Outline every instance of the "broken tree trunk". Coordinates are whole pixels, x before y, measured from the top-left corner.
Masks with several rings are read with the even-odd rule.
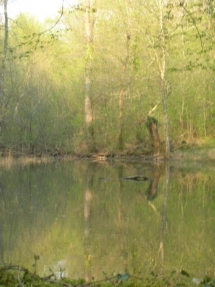
[[[158,121],[153,117],[147,117],[146,125],[151,137],[153,146],[154,147],[154,151],[157,153],[161,152],[160,151],[161,143],[159,134],[157,124],[158,126]]]

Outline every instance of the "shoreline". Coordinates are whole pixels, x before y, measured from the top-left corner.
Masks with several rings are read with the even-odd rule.
[[[58,161],[65,161],[84,160],[96,162],[130,162],[159,164],[172,163],[185,163],[194,164],[198,163],[207,164],[211,164],[215,163],[215,148],[200,148],[202,149],[178,150],[171,153],[169,158],[165,158],[164,154],[150,154],[152,155],[144,154],[129,154],[125,152],[118,153],[104,152],[80,154],[70,153],[72,154],[58,155],[51,155],[47,153],[41,154],[30,154],[10,153],[6,155],[0,155],[0,167],[9,167],[18,164],[18,165],[41,164],[45,164]]]

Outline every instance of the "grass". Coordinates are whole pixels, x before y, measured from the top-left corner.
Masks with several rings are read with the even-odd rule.
[[[162,287],[166,286],[171,287],[179,287],[183,286],[186,287],[190,287],[198,285],[201,287],[215,287],[215,280],[208,277],[202,278],[192,278],[186,271],[182,270],[178,272],[174,271],[165,276],[152,273],[142,278],[127,273],[123,274],[117,274],[109,277],[106,275],[104,279],[99,281],[92,280],[92,282],[87,282],[83,279],[70,279],[64,278],[56,281],[55,275],[51,274],[44,278],[42,278],[35,274],[30,272],[25,268],[18,266],[13,266],[5,266],[0,268],[0,287],[13,286],[30,287],[47,286],[47,287],[51,286],[56,287],[62,286],[69,287],[83,287],[87,286],[91,287],[116,287],[120,286],[127,287]]]

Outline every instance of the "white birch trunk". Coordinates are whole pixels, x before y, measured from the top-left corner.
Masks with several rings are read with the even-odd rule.
[[[92,64],[93,42],[93,34],[94,22],[94,18],[92,10],[93,4],[93,0],[85,0],[85,30],[86,34],[87,50],[86,60],[85,71],[85,122],[88,134],[89,146],[87,146],[91,149],[95,149],[94,139],[93,118],[93,112],[91,94],[92,87],[91,78]]]
[[[162,0],[160,0],[159,7],[160,5],[160,33],[161,45],[162,53],[160,65],[161,88],[162,99],[164,116],[165,130],[166,151],[166,157],[168,158],[170,154],[170,150],[169,131],[169,123],[168,119],[167,102],[166,79],[165,81],[166,75],[166,43],[164,29],[164,17],[163,13],[164,5],[164,1]]]

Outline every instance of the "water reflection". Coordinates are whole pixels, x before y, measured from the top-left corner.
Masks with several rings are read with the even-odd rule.
[[[215,181],[213,168],[198,169],[174,168],[169,166],[149,165],[126,163],[73,162],[15,168],[10,170],[1,170],[0,193],[0,250],[1,262],[24,265],[33,271],[34,254],[39,255],[40,259],[37,263],[37,271],[41,276],[50,274],[50,269],[58,276],[81,277],[91,281],[92,276],[99,278],[103,277],[102,272],[109,274],[127,272],[144,275],[151,271],[159,272],[169,270],[182,268],[192,273],[196,276],[215,275],[213,263],[215,258],[214,242],[215,234],[215,198],[214,187]],[[138,181],[121,179],[135,175],[141,175],[151,180]]]

